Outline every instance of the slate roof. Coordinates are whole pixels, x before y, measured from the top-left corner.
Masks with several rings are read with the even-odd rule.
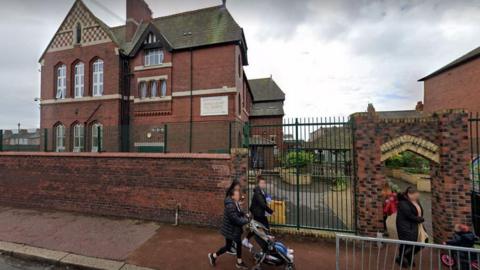
[[[185,49],[232,42],[240,42],[242,46],[246,47],[243,30],[236,22],[228,10],[228,9],[221,5],[162,17],[154,18],[151,23],[156,27],[173,49]],[[111,29],[115,36],[119,46],[128,54],[139,41],[139,39],[150,23],[143,23],[139,28],[132,42],[125,41],[125,32],[126,26],[124,25],[112,28]]]
[[[248,65],[248,58],[246,57],[247,45],[245,39],[243,30],[236,22],[226,7],[222,5],[210,7],[161,17],[155,18],[149,23],[142,23],[139,27],[132,41],[126,41],[125,36],[126,26],[109,27],[99,19],[94,16],[99,25],[105,30],[110,37],[119,47],[125,55],[129,55],[140,40],[149,25],[153,25],[162,35],[172,48],[177,50],[220,44],[235,42],[239,43],[242,48],[244,53],[243,58],[244,63]],[[89,12],[93,14],[81,0],[76,0],[86,7]]]
[[[460,65],[467,62],[475,59],[476,58],[480,57],[480,47],[478,47],[450,63],[436,71],[420,79],[419,81],[424,81],[440,74],[444,72]]]
[[[269,102],[253,103],[252,108],[250,114],[250,116],[284,116],[283,103],[282,101],[278,101],[276,102]]]
[[[284,116],[284,111],[283,107],[285,98],[285,94],[275,82],[272,78],[262,78],[260,79],[254,79],[248,81],[253,98],[253,103],[251,111],[250,116]]]
[[[285,94],[275,82],[272,78],[263,78],[257,79],[249,80],[249,84],[252,92],[254,102],[278,101],[285,101]]]
[[[381,111],[377,112],[377,113],[381,119],[401,119],[416,118],[420,118],[425,116],[426,115],[422,112],[414,110],[407,110],[403,111]]]

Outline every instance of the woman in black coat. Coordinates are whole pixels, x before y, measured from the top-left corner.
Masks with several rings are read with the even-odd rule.
[[[240,185],[238,182],[234,182],[227,191],[227,196],[224,201],[224,211],[223,224],[221,228],[221,232],[225,239],[226,244],[215,253],[209,253],[208,256],[211,265],[215,266],[217,258],[222,255],[231,250],[234,242],[235,242],[237,248],[236,252],[237,256],[236,269],[248,269],[242,259],[242,254],[241,237],[243,233],[243,226],[249,222],[247,216],[243,212],[240,207],[241,194],[240,189]]]
[[[398,236],[400,240],[416,242],[419,241],[419,225],[424,222],[423,213],[423,209],[419,201],[419,193],[414,187],[408,187],[405,192],[398,195],[398,205],[396,225]],[[420,251],[420,248],[409,245],[400,245],[399,250],[399,255],[396,259],[396,262],[404,267],[414,265],[413,259],[416,253]]]

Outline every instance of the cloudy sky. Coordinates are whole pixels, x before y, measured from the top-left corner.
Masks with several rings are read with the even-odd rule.
[[[380,0],[227,0],[227,6],[237,21],[245,30],[249,51],[250,66],[246,68],[249,78],[272,76],[287,94],[286,109],[287,116],[342,116],[358,111],[364,111],[370,101],[379,110],[393,110],[412,109],[417,101],[422,99],[423,85],[417,80],[480,45],[480,1],[468,0],[457,1],[445,0],[420,1]],[[0,51],[0,128],[13,128],[20,122],[23,127],[37,127],[39,120],[39,107],[33,99],[39,95],[40,77],[38,59],[75,0],[0,0],[2,7],[0,11]],[[219,4],[222,0],[147,0],[156,16],[160,16]],[[125,12],[124,0],[84,0],[97,16],[112,26],[122,24]]]

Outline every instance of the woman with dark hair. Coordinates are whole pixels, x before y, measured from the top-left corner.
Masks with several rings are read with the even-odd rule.
[[[223,224],[221,228],[221,232],[225,239],[226,244],[215,253],[209,253],[208,256],[211,265],[215,267],[217,258],[220,256],[231,250],[234,242],[235,242],[237,248],[236,253],[237,257],[236,266],[237,269],[248,269],[242,259],[242,252],[241,237],[243,233],[243,226],[249,222],[247,217],[240,208],[241,192],[240,182],[233,182],[231,186],[227,189],[226,196],[224,203],[225,206],[224,211]]]
[[[424,222],[423,213],[423,209],[419,200],[420,194],[414,187],[408,187],[405,192],[398,195],[398,205],[396,225],[399,239],[404,241],[421,242],[426,242],[428,238],[422,223]],[[414,260],[415,254],[419,252],[420,248],[409,245],[400,245],[399,250],[399,255],[396,259],[396,263],[404,267],[414,266]]]

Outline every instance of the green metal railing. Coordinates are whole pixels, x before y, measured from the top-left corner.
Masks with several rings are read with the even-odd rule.
[[[205,121],[207,122],[195,122],[191,124],[193,131],[190,139],[190,122],[170,123],[163,123],[156,125],[102,126],[95,122],[88,124],[80,123],[69,126],[57,126],[50,128],[19,129],[3,130],[0,134],[0,151],[72,152],[138,152],[159,153],[178,152],[185,153],[191,151],[195,153],[229,153],[231,148],[237,148],[242,146],[243,123],[235,121],[236,122]],[[76,129],[77,125],[81,127]]]

